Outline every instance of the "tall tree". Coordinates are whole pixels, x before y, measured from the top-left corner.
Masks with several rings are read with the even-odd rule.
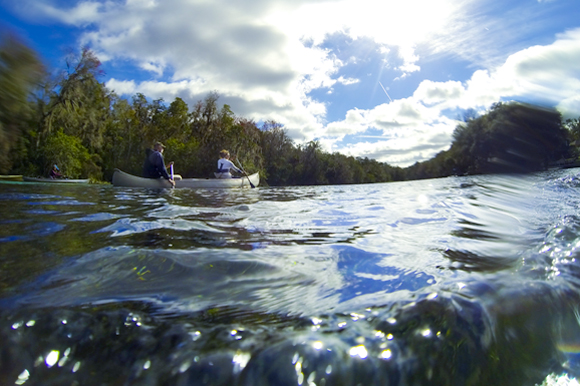
[[[84,47],[80,55],[70,54],[66,60],[66,70],[59,74],[54,85],[48,95],[48,100],[42,104],[42,108],[37,146],[51,134],[55,127],[64,128],[65,134],[78,136],[83,140],[83,144],[90,149],[98,149],[102,144],[102,123],[109,112],[110,101],[104,84],[98,82],[97,78],[104,72],[100,69],[101,63],[92,51]]]
[[[233,153],[238,159],[239,163],[243,165],[243,167],[249,170],[261,170],[264,162],[260,145],[261,134],[256,124],[253,120],[242,118],[236,118],[234,124],[228,132],[227,139],[227,147],[232,149]]]
[[[112,94],[112,105],[111,114],[107,121],[104,133],[104,143],[99,154],[101,155],[105,180],[111,179],[114,168],[119,168],[125,171],[136,174],[140,174],[144,155],[142,148],[142,143],[143,139],[138,130],[139,126],[135,111],[129,101],[118,97]]]
[[[274,185],[284,185],[289,182],[293,170],[291,162],[291,159],[296,149],[293,142],[282,125],[274,121],[270,120],[265,122],[261,127],[260,138],[261,136],[260,144],[265,166],[265,173],[269,184]]]
[[[322,157],[323,152],[320,143],[317,141],[311,141],[306,144],[298,147],[300,151],[299,163],[299,167],[296,169],[300,184],[310,185],[327,184],[328,182],[324,175],[324,165]]]
[[[25,147],[17,145],[22,140],[22,136],[33,116],[34,111],[30,102],[30,96],[44,75],[44,69],[35,52],[23,43],[13,35],[5,35],[1,37],[0,48],[0,173],[8,173],[13,167],[15,161],[22,161],[26,158]],[[21,151],[13,155],[14,149],[18,146]]]

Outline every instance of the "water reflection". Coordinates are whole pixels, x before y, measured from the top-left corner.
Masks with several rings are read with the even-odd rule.
[[[0,233],[0,336],[11,361],[0,365],[0,378],[25,384],[60,376],[67,384],[99,374],[96,383],[247,384],[507,384],[540,384],[550,374],[575,375],[580,336],[577,307],[579,296],[578,248],[580,241],[578,177],[571,170],[527,176],[484,176],[362,186],[266,188],[239,191],[118,189],[109,186],[55,187],[0,184],[0,209],[4,216]]]
[[[389,297],[381,300],[382,296],[399,291],[416,291],[435,283],[434,277],[421,272],[388,265],[393,255],[370,253],[348,246],[335,246],[331,248],[308,248],[305,255],[292,255],[286,246],[275,252],[271,248],[225,255],[218,250],[207,249],[172,251],[120,248],[105,248],[72,260],[67,264],[42,276],[37,280],[19,290],[22,294],[17,300],[19,305],[36,306],[79,306],[97,303],[112,303],[135,299],[148,300],[168,314],[197,312],[217,304],[284,314],[305,315],[330,312],[353,305],[338,306],[354,298],[358,307],[364,304],[374,305],[388,302]]]
[[[389,293],[397,291],[416,291],[435,283],[434,277],[421,272],[416,272],[386,265],[393,256],[388,254],[371,254],[351,247],[336,248],[338,255],[337,269],[345,285],[339,290],[340,302],[359,297],[364,298],[367,294],[385,293]]]

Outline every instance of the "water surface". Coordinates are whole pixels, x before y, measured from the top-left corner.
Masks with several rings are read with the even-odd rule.
[[[580,242],[580,169],[569,169],[524,176],[474,176],[382,184],[230,190],[150,190],[107,186],[0,183],[0,340],[0,377],[6,384],[211,385],[411,385],[570,384],[577,373],[580,348],[578,246]]]

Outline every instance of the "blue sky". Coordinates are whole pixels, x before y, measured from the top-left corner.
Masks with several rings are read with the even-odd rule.
[[[449,147],[454,129],[467,109],[483,112],[495,102],[517,100],[556,107],[567,118],[580,118],[580,7],[576,0],[391,0],[98,0],[89,1],[58,0],[0,0],[2,27],[16,33],[35,49],[52,70],[64,69],[64,57],[71,51],[88,45],[102,61],[107,86],[118,94],[129,98],[139,92],[153,99],[162,98],[169,103],[179,96],[191,105],[213,91],[219,91],[221,103],[228,103],[237,115],[260,121],[272,119],[283,124],[296,143],[317,139],[326,151],[371,158],[397,166],[407,166],[430,158]]]

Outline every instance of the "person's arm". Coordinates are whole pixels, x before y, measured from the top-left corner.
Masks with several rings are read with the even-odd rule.
[[[228,160],[229,165],[228,165],[230,169],[232,169],[239,173],[242,173],[243,171],[237,167],[235,165],[232,161]]]
[[[164,162],[163,157],[160,153],[158,159],[159,161],[158,170],[160,170],[163,177],[164,178],[169,181],[174,188],[175,186],[175,182],[168,173],[167,171],[167,167],[166,167]]]
[[[162,177],[168,180],[172,180],[168,173],[162,156],[160,153],[157,153],[155,161],[155,165]]]

